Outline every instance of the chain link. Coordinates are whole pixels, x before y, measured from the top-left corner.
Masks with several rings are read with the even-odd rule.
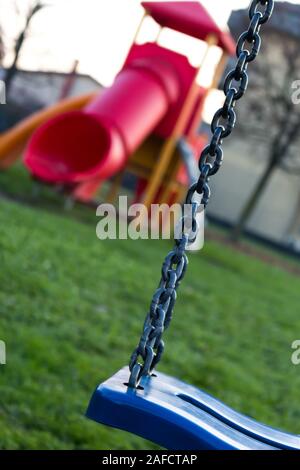
[[[225,96],[225,100],[223,106],[215,114],[212,120],[211,127],[212,135],[209,147],[209,154],[214,160],[209,161],[212,167],[210,172],[207,167],[207,146],[201,153],[199,160],[200,175],[195,189],[199,194],[203,194],[202,202],[205,207],[209,201],[210,193],[208,185],[209,177],[217,172],[221,166],[223,158],[223,154],[221,150],[222,140],[230,135],[234,128],[236,120],[235,105],[238,100],[245,94],[248,86],[248,76],[247,72],[248,64],[254,60],[259,52],[261,44],[261,39],[259,34],[261,26],[269,19],[272,13],[274,5],[274,0],[252,0],[249,10],[250,23],[247,31],[241,34],[238,40],[236,50],[237,61],[235,68],[230,71],[225,79],[223,89]],[[263,11],[258,11],[259,5]],[[246,47],[246,42],[249,46],[249,51]]]
[[[171,321],[177,294],[177,289],[185,273],[188,261],[185,251],[189,242],[187,234],[177,241],[173,250],[166,257],[162,267],[162,276],[158,287],[154,294],[147,317],[144,324],[143,331],[139,344],[132,354],[129,365],[131,373],[128,384],[129,387],[136,387],[142,377],[151,374],[153,370],[159,361],[164,350],[164,343],[162,339],[162,335],[164,331],[169,325]],[[143,365],[138,362],[140,356],[143,360]]]
[[[160,360],[164,350],[163,334],[171,321],[179,285],[185,274],[188,262],[186,251],[189,245],[194,242],[198,231],[196,216],[197,212],[207,205],[210,197],[209,177],[217,173],[222,164],[223,158],[222,141],[232,133],[236,121],[235,104],[244,94],[248,85],[248,77],[247,72],[248,64],[255,59],[260,49],[261,41],[259,34],[260,28],[271,16],[274,5],[274,0],[252,0],[249,10],[250,22],[248,30],[241,34],[236,47],[237,62],[235,67],[226,77],[223,88],[225,96],[223,107],[216,111],[211,124],[212,137],[210,143],[202,152],[199,159],[200,174],[197,182],[190,187],[187,194],[185,204],[190,207],[190,213],[186,216],[181,218],[180,222],[181,226],[180,235],[176,237],[174,249],[168,254],[163,263],[161,279],[158,287],[154,294],[144,325],[142,335],[139,342],[131,357],[129,365],[130,375],[127,386],[137,388],[142,377],[151,375],[154,369]],[[195,193],[201,194],[201,203],[195,201]],[[244,49],[247,42],[250,49]],[[259,6],[263,11],[258,10]]]

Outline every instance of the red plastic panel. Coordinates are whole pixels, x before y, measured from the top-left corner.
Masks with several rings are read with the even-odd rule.
[[[161,56],[151,57],[145,55],[131,61],[117,76],[113,85],[100,93],[98,97],[82,111],[65,113],[41,126],[34,134],[28,146],[25,157],[25,163],[33,175],[45,181],[53,183],[60,183],[81,182],[96,177],[103,180],[110,177],[121,169],[130,155],[153,130],[166,114],[171,107],[177,103],[180,95],[180,84],[176,70],[168,61],[164,61]]]
[[[25,153],[24,162],[34,176],[48,183],[72,183],[86,180],[101,172],[104,179],[119,169],[124,163],[125,155],[123,143],[114,129],[101,124],[92,116],[87,115],[80,111],[70,111],[50,120],[43,125],[35,132],[30,140]]]
[[[170,110],[176,108],[181,92],[181,83],[177,71],[169,60],[164,60],[163,55],[148,55],[144,49],[144,53],[129,60],[118,75],[112,87],[101,93],[98,98],[86,108],[86,112],[95,116],[101,121],[105,120],[118,129],[123,139],[127,154],[131,154],[156,127]]]
[[[176,75],[179,85],[179,93],[177,101],[172,103],[169,107],[165,116],[157,126],[154,132],[158,135],[164,138],[169,137],[174,127],[188,92],[195,78],[197,71],[197,69],[191,65],[186,57],[176,52],[172,51],[154,43],[148,43],[140,45],[134,44],[131,49],[123,67],[126,68],[131,64],[142,58],[147,58],[149,61],[162,64],[167,64],[173,70]],[[199,95],[202,93],[199,87]]]
[[[183,33],[201,40],[205,40],[209,34],[215,34],[218,39],[218,45],[227,52],[233,55],[235,52],[235,44],[230,34],[221,30],[202,5],[198,2],[170,1],[172,2],[142,2],[143,6],[146,10],[160,25]]]

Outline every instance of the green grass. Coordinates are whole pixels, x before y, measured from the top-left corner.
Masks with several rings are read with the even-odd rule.
[[[97,220],[94,212],[86,208],[75,208],[75,212],[65,213],[47,196],[33,208],[4,200],[0,200],[0,338],[7,343],[7,364],[0,367],[0,449],[151,449],[154,445],[135,436],[95,424],[84,417],[84,412],[94,387],[126,364],[138,340],[146,311],[159,278],[161,261],[171,246],[167,241],[98,241],[95,232]],[[300,367],[293,366],[290,360],[292,340],[300,338],[299,278],[214,242],[207,242],[203,251],[191,256],[187,274],[181,286],[172,324],[166,335],[166,351],[158,370],[175,375],[213,394],[238,410],[268,424],[296,433],[300,433],[299,418]],[[0,185],[5,186],[6,177],[1,174]],[[56,214],[44,209],[48,202]]]

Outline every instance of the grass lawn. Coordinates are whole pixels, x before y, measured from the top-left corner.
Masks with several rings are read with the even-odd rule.
[[[7,364],[0,367],[0,449],[151,449],[154,445],[132,435],[95,424],[84,417],[84,412],[94,387],[126,364],[138,340],[149,302],[159,279],[161,261],[172,244],[165,241],[99,241],[94,233],[97,221],[93,211],[81,207],[79,213],[48,212],[40,203],[30,207],[0,199],[0,338],[7,344]],[[300,338],[299,278],[214,242],[207,242],[202,252],[190,256],[190,266],[181,287],[172,325],[166,335],[166,352],[158,369],[177,376],[206,390],[240,411],[266,423],[299,434],[300,410],[299,406],[300,368],[291,364],[291,342]],[[7,176],[0,175],[0,188],[7,184]]]

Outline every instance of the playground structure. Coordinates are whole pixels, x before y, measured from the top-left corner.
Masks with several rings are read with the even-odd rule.
[[[107,198],[110,202],[114,201],[120,190],[124,173],[134,174],[138,179],[135,199],[143,202],[148,207],[153,201],[166,202],[181,201],[189,181],[177,144],[182,137],[196,157],[205,145],[205,136],[197,134],[202,117],[203,104],[209,90],[217,85],[221,77],[229,55],[233,54],[235,49],[231,36],[219,28],[199,2],[142,2],[145,12],[123,66],[111,87],[103,90],[97,95],[88,95],[74,99],[65,100],[57,105],[30,118],[0,138],[0,154],[2,168],[9,166],[27,143],[23,161],[33,177],[43,182],[65,186],[76,199],[86,202],[91,201],[104,180],[111,179],[112,183]],[[159,45],[159,37],[165,27],[206,42],[205,54],[199,54],[199,65],[192,66],[187,57]],[[196,83],[200,72],[206,66],[207,54],[214,45],[222,48],[222,56],[216,67],[211,85],[205,88]],[[159,26],[159,34],[154,42],[138,43],[138,37],[147,16],[151,16]]]

